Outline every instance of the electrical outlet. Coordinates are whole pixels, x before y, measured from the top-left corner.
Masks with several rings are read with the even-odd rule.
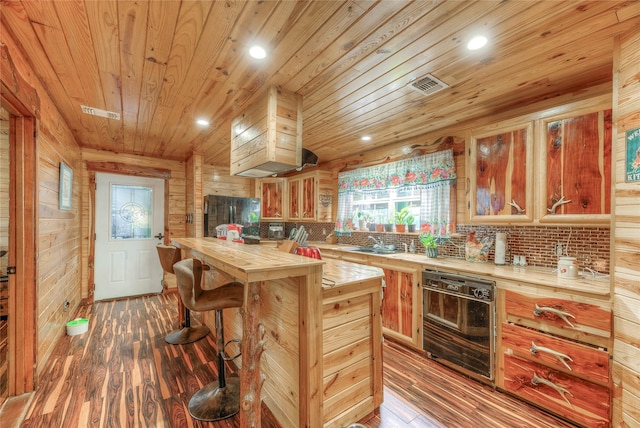
[[[559,242],[558,241],[555,245],[555,252],[556,256],[562,256],[563,252],[563,244]]]

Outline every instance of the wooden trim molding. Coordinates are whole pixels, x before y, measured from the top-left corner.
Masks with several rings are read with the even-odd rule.
[[[38,224],[38,154],[36,140],[37,119],[40,115],[40,99],[36,90],[20,74],[11,57],[7,46],[0,44],[0,103],[10,114],[10,187],[9,208],[10,212],[8,258],[9,265],[17,267],[15,275],[9,275],[8,348],[8,393],[10,397],[34,390],[36,382],[35,372],[37,351],[37,324],[36,320]]]
[[[86,161],[87,169],[89,171],[120,174],[144,177],[164,179],[169,179],[171,176],[171,170],[162,168],[146,167],[137,165],[106,161]]]
[[[35,140],[35,118],[11,115],[10,120],[10,180],[9,265],[17,267],[15,275],[9,275],[9,314],[8,333],[9,387],[8,392],[10,396],[18,395],[35,390],[35,371],[37,347],[36,315],[36,302],[37,202],[37,148]]]

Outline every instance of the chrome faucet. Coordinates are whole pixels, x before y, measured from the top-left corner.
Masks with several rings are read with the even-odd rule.
[[[378,245],[382,248],[384,248],[384,243],[382,238],[380,238],[379,242],[376,238],[370,235],[369,234],[368,238],[371,239]]]

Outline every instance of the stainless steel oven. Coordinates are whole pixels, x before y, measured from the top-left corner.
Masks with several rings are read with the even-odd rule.
[[[493,384],[494,376],[495,323],[495,282],[477,278],[450,273],[425,270],[422,275],[423,283],[423,347],[430,357],[439,361],[477,379]]]

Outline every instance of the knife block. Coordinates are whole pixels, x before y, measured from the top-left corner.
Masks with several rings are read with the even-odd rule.
[[[289,240],[284,240],[280,246],[277,249],[284,252],[293,253],[295,250],[299,245],[296,241]]]

